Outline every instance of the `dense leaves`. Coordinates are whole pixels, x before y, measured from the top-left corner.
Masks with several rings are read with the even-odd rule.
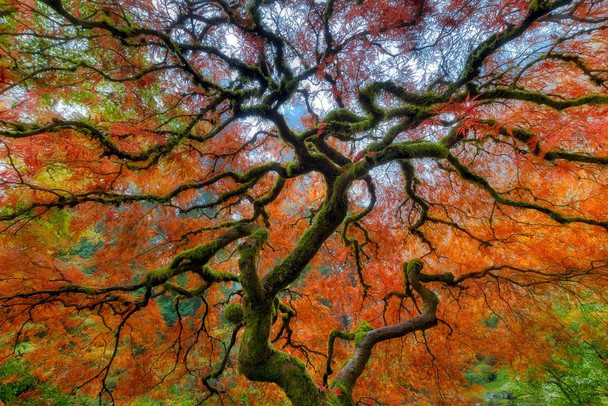
[[[537,368],[560,377],[568,353],[582,351],[581,333],[604,355],[606,343],[596,337],[606,322],[586,323],[583,332],[574,331],[559,309],[578,303],[606,303],[608,232],[608,15],[605,1],[523,1],[253,0],[5,1],[0,6],[0,330],[4,365],[30,365],[28,380],[51,383],[64,392],[98,398],[100,403],[161,402],[172,397],[184,402],[282,403],[286,399],[297,405],[355,404],[464,404],[479,397],[487,374],[507,368],[516,375]]]

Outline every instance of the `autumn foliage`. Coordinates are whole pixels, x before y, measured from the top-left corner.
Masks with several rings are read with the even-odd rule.
[[[51,383],[66,392],[110,404],[129,404],[138,400],[252,404],[338,405],[369,404],[468,404],[481,389],[464,377],[484,356],[517,372],[546,363],[555,354],[564,354],[572,340],[596,339],[606,322],[572,335],[554,309],[580,302],[606,303],[608,252],[608,5],[607,1],[432,0],[161,0],[155,1],[3,0],[0,11],[0,359],[26,361],[39,381]]]

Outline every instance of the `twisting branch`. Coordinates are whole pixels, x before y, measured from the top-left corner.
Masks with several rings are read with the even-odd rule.
[[[363,273],[363,268],[361,260],[362,247],[359,241],[355,238],[349,238],[347,234],[350,224],[359,224],[359,221],[362,219],[372,211],[376,203],[376,197],[375,188],[371,179],[372,178],[368,176],[364,178],[370,197],[367,207],[361,212],[347,216],[344,220],[343,225],[342,238],[346,246],[350,246],[353,251],[358,278],[363,290],[363,298],[368,297],[368,291],[371,286],[365,280]],[[368,237],[366,232],[365,235]]]
[[[435,293],[424,286],[420,280],[419,276],[423,266],[422,262],[418,260],[413,260],[403,265],[406,288],[410,286],[422,299],[423,307],[420,315],[400,323],[370,330],[361,337],[355,347],[354,355],[349,359],[336,377],[331,383],[331,387],[339,387],[349,395],[352,391],[356,382],[362,373],[371,356],[372,350],[377,343],[394,338],[402,337],[414,331],[423,331],[438,324],[436,312],[439,301]]]
[[[559,224],[580,223],[598,226],[608,230],[608,222],[580,217],[572,217],[566,216],[552,209],[537,204],[519,200],[515,200],[505,197],[499,192],[494,189],[486,179],[470,170],[467,166],[463,164],[453,155],[449,155],[447,159],[457,172],[460,177],[464,180],[477,185],[486,191],[497,203],[507,205],[513,207],[536,211],[547,215]]]

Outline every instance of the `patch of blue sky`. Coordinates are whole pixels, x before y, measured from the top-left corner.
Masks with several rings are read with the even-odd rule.
[[[281,112],[284,116],[288,124],[292,130],[297,131],[302,131],[306,129],[300,119],[307,114],[306,108],[303,101],[296,101],[289,105],[285,105],[281,106]]]

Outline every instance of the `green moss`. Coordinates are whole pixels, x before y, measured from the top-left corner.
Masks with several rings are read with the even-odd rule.
[[[273,324],[275,323],[278,317],[279,307],[279,300],[276,296],[272,302],[272,310],[271,319]]]
[[[422,270],[423,266],[423,262],[421,260],[417,259],[412,259],[411,261],[407,262],[406,266],[406,270],[409,272],[416,272]]]
[[[284,303],[279,301],[278,303],[278,307],[280,311],[286,315],[291,316],[295,316],[295,314],[296,314],[294,309],[288,305]]]
[[[79,289],[82,293],[84,293],[88,295],[91,295],[96,293],[96,289],[92,287],[80,286]]]
[[[268,232],[267,230],[263,228],[259,228],[250,235],[250,237],[257,241],[260,245],[260,246],[266,242],[268,238]]]
[[[404,150],[407,151],[408,155],[413,158],[421,158],[428,157],[441,158],[445,158],[449,154],[449,150],[443,145],[439,143],[422,141],[404,145]]]
[[[323,120],[325,122],[335,121],[340,122],[346,122],[351,123],[358,122],[364,120],[364,118],[357,115],[350,110],[346,109],[334,109],[327,114]]]
[[[146,277],[146,283],[150,285],[157,285],[161,284],[165,282],[174,276],[172,268],[163,268],[151,271],[146,274],[145,279]]]
[[[348,171],[337,178],[335,185],[335,189],[330,200],[326,201],[322,208],[317,215],[312,225],[305,231],[297,245],[284,259],[281,263],[274,268],[264,279],[264,285],[269,295],[273,295],[296,280],[310,260],[316,253],[322,243],[337,227],[345,216],[347,209],[346,193],[352,174]]]
[[[207,281],[212,282],[226,282],[231,281],[238,282],[238,276],[227,272],[217,271],[213,271],[210,266],[204,265],[198,273],[201,277]]]
[[[359,342],[365,338],[368,332],[373,330],[373,327],[366,321],[362,321],[357,328],[355,332],[354,339],[355,344],[356,346]]]
[[[225,307],[224,314],[224,318],[234,325],[239,325],[243,323],[244,317],[243,306],[239,303],[230,303]]]
[[[330,395],[321,392],[306,370],[305,364],[300,360],[272,347],[268,340],[272,323],[273,312],[278,306],[272,303],[254,306],[246,299],[243,306],[247,326],[242,338],[238,358],[239,371],[249,379],[260,382],[273,382],[281,387],[294,406],[324,406],[328,404],[327,400]]]
[[[412,260],[408,262],[404,262],[402,267],[403,275],[404,286],[407,288],[409,284],[408,277],[409,273],[412,272],[418,272],[422,270],[423,266],[424,266],[422,261],[418,259],[412,259]],[[417,269],[414,268],[417,267]]]
[[[291,162],[287,164],[285,168],[287,177],[292,177],[296,174],[302,170],[302,164],[298,162]]]
[[[367,172],[372,164],[375,166],[379,164],[387,163],[396,159],[405,159],[428,158],[443,159],[449,157],[449,150],[444,143],[438,142],[418,141],[420,142],[408,142],[398,143],[387,146],[384,150],[377,153],[371,159],[367,159],[352,166],[345,174],[352,172],[352,175],[361,176]],[[381,143],[376,146],[368,146],[367,150],[373,148],[382,147]]]
[[[253,232],[250,237],[253,241],[241,244],[237,249],[239,253],[240,257],[239,263],[246,261],[252,261],[256,254],[263,244],[267,241],[268,235],[267,229],[260,228]]]
[[[486,100],[489,99],[508,99],[526,101],[537,104],[548,106],[558,111],[573,107],[588,105],[593,105],[604,104],[608,102],[608,96],[600,94],[592,94],[570,99],[554,99],[540,92],[525,91],[517,89],[497,88],[481,94],[480,99]]]
[[[542,4],[543,0],[532,0],[529,5],[529,9],[533,12],[540,10],[542,8]]]

